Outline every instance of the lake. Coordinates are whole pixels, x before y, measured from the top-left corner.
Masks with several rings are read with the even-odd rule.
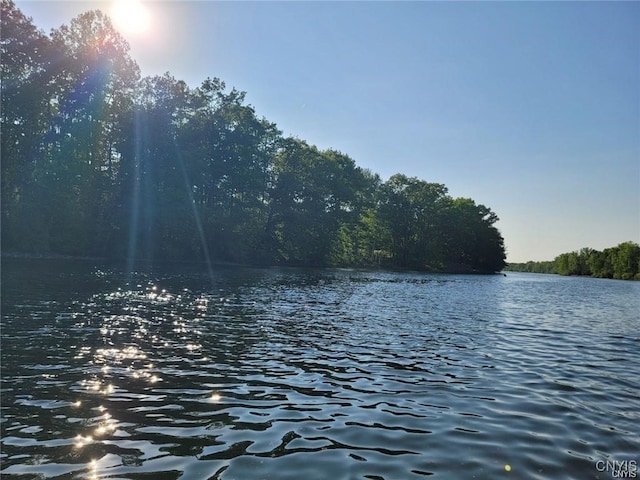
[[[582,479],[636,478],[640,455],[640,282],[511,273],[506,276],[443,275],[345,270],[215,268],[211,275],[195,267],[151,268],[131,273],[113,267],[77,261],[7,259],[2,263],[2,312],[1,473],[3,479],[328,479],[419,479],[423,478],[528,479]]]

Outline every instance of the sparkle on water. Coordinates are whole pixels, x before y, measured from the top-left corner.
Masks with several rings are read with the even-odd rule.
[[[172,479],[209,478],[348,479],[474,478],[604,478],[595,462],[637,461],[640,381],[638,359],[640,283],[527,275],[491,276],[428,275],[327,270],[223,269],[210,273],[163,271],[131,274],[58,264],[56,269],[4,262],[2,289],[2,478],[137,478]]]

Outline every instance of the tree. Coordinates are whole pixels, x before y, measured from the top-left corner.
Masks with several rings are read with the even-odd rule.
[[[612,253],[613,278],[626,280],[640,277],[638,270],[639,260],[640,262],[640,247],[638,244],[631,242],[624,242],[617,246]]]
[[[192,117],[186,122],[178,141],[184,153],[193,187],[195,201],[204,219],[204,229],[215,257],[229,261],[244,262],[256,259],[256,252],[261,251],[262,234],[268,215],[268,190],[271,180],[273,158],[280,140],[280,134],[275,125],[264,119],[258,119],[252,106],[244,104],[245,93],[233,89],[229,92],[225,92],[225,84],[218,79],[207,79],[194,93],[195,108]]]
[[[265,231],[266,235],[265,243],[272,257],[278,262],[311,265],[325,265],[329,263],[332,249],[341,226],[349,225],[358,220],[358,212],[361,199],[357,193],[366,182],[365,175],[348,156],[335,151],[322,151],[299,140],[290,138],[284,140],[274,162],[273,172],[274,176],[273,187],[270,191],[270,209]],[[345,229],[342,233],[344,239]]]
[[[503,240],[499,232],[494,226],[498,219],[497,215],[484,205],[475,203],[472,199],[464,198],[457,198],[449,204],[447,221],[446,248],[446,261],[448,270],[461,271],[494,272],[502,270],[505,265],[505,253]]]
[[[139,80],[139,69],[128,53],[129,47],[101,11],[84,13],[46,37],[8,0],[2,0],[2,197],[3,247],[42,253],[109,255],[130,260],[197,259],[305,265],[378,265],[437,270],[463,264],[471,271],[488,271],[499,268],[504,257],[502,238],[493,225],[498,218],[488,209],[468,199],[451,200],[445,186],[398,174],[383,183],[378,175],[359,168],[348,155],[331,149],[322,151],[298,139],[282,137],[275,124],[257,116],[253,107],[245,103],[245,92],[227,88],[219,78],[207,79],[195,90],[168,74]]]
[[[524,272],[535,273],[540,273],[551,274],[556,273],[554,269],[554,261],[529,261],[525,263],[509,263],[505,268],[506,271]]]
[[[167,75],[142,79],[136,98],[137,104],[122,121],[123,134],[117,148],[121,152],[120,167],[117,174],[115,201],[118,228],[117,255],[125,255],[132,262],[136,259],[152,260],[162,258],[204,258],[193,212],[193,203],[190,196],[191,184],[185,180],[186,170],[178,143],[180,130],[191,115],[193,94],[184,82]]]
[[[27,251],[37,251],[49,248],[45,227],[47,219],[42,210],[40,176],[40,172],[47,158],[46,146],[44,140],[50,125],[49,105],[51,84],[50,67],[52,46],[50,40],[32,24],[32,20],[24,16],[11,0],[2,0],[0,20],[1,68],[1,145],[2,236],[3,248],[8,249],[20,248]]]
[[[401,267],[421,269],[438,265],[441,260],[441,253],[438,249],[439,242],[442,232],[443,212],[449,200],[446,187],[441,184],[430,183],[401,174],[395,174],[381,186],[379,195],[378,214],[381,222],[389,230],[391,242],[389,250],[396,264]]]
[[[110,202],[119,154],[114,148],[122,116],[130,105],[138,74],[137,66],[128,56],[128,45],[115,31],[106,16],[99,12],[85,13],[54,32],[50,39],[38,31],[9,0],[2,0],[2,31],[2,145],[3,239],[10,248],[17,245],[28,250],[76,254],[98,253],[106,248],[106,233],[112,228]]]
[[[606,249],[603,251],[591,250],[587,262],[588,268],[592,276],[604,278],[613,278],[613,269],[611,261],[611,249]]]
[[[391,242],[388,229],[380,222],[377,213],[377,198],[382,182],[379,176],[365,169],[357,169],[352,172],[352,186],[355,196],[355,200],[349,207],[350,215],[344,219],[332,246],[329,258],[329,264],[336,266],[379,266],[386,262],[390,256],[387,249]]]
[[[140,70],[128,54],[129,46],[113,27],[108,17],[99,11],[89,11],[77,17],[52,33],[52,43],[59,56],[52,64],[54,87],[49,101],[53,116],[49,139],[49,162],[45,171],[46,183],[54,183],[56,192],[65,194],[54,195],[50,203],[51,237],[56,249],[69,249],[68,253],[92,252],[101,254],[109,246],[102,240],[108,237],[105,231],[112,224],[111,196],[120,154],[115,147],[122,132],[119,127],[123,118],[131,109]]]
[[[640,246],[633,242],[623,242],[617,246],[605,249],[601,252],[590,248],[584,248],[578,251],[558,255],[554,261],[555,272],[562,275],[590,275],[595,277],[623,279],[640,279],[639,269],[640,259]]]

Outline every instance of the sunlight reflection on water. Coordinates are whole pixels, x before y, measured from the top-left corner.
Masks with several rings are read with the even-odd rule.
[[[154,479],[247,478],[421,478],[427,476],[478,478],[603,478],[593,465],[602,458],[637,460],[640,442],[635,430],[640,417],[639,382],[640,361],[638,357],[640,284],[526,275],[481,277],[318,270],[229,269],[219,272],[213,287],[208,276],[196,274],[144,274],[127,288],[124,274],[89,269],[75,273],[73,289],[58,286],[56,278],[34,278],[32,290],[3,285],[2,352],[2,478],[138,478],[150,474]]]

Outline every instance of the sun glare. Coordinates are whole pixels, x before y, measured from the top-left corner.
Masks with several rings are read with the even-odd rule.
[[[116,0],[113,4],[111,10],[111,16],[115,26],[121,33],[126,35],[139,34],[143,34],[148,31],[151,25],[151,21],[149,12],[146,6],[140,0]]]

